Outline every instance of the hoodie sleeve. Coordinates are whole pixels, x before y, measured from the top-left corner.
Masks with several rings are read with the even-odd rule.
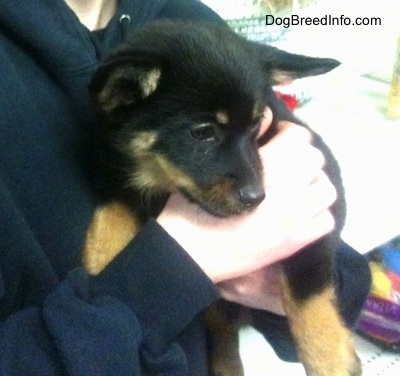
[[[95,277],[88,276],[82,269],[75,269],[45,299],[43,306],[22,310],[10,316],[0,326],[0,375],[97,375],[133,375],[154,374],[155,370],[167,370],[167,375],[187,375],[187,366],[184,351],[175,340],[188,324],[197,317],[203,309],[220,297],[217,290],[201,270],[180,247],[155,221],[150,221],[133,241],[102,273]]]
[[[87,161],[82,161],[80,141],[89,137],[96,123],[86,91],[86,82],[98,62],[97,52],[89,35],[62,1],[19,2],[3,1],[0,6],[0,70],[1,74],[0,93],[0,316],[0,376],[67,376],[190,375],[189,367],[205,363],[205,354],[196,353],[197,336],[202,336],[200,317],[202,310],[220,297],[217,289],[188,255],[156,222],[150,221],[120,255],[98,276],[92,277],[76,266],[80,263],[80,249],[94,204],[91,191],[82,177]],[[153,19],[160,15],[162,1],[127,1],[120,2],[128,5],[137,17],[144,17],[139,5],[152,6]],[[184,7],[182,14],[194,14],[198,1],[179,1]],[[177,4],[174,11],[181,12]]]

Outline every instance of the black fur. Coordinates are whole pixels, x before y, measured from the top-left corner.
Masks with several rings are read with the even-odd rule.
[[[276,97],[271,88],[271,83],[276,83],[270,69],[279,69],[284,61],[288,79],[323,73],[339,64],[332,59],[316,59],[288,54],[268,46],[262,46],[244,40],[226,28],[211,24],[165,22],[145,28],[132,36],[126,44],[106,60],[93,79],[90,89],[96,101],[110,75],[115,68],[125,64],[137,67],[137,71],[147,71],[154,68],[161,69],[161,76],[156,91],[143,99],[137,84],[131,76],[121,78],[110,96],[132,97],[129,104],[122,103],[109,112],[103,111],[101,102],[99,106],[103,119],[102,138],[106,141],[100,152],[107,174],[112,173],[112,178],[108,179],[112,196],[127,193],[126,197],[136,196],[138,187],[126,185],[126,172],[136,169],[130,156],[121,152],[121,144],[126,144],[137,131],[149,130],[157,132],[159,138],[153,149],[167,156],[175,165],[180,167],[201,186],[210,186],[224,177],[230,177],[237,189],[247,184],[259,186],[262,170],[255,145],[255,138],[263,108],[268,105],[274,111],[274,125],[262,141],[266,142],[268,137],[272,136],[276,122],[281,119],[297,120]],[[188,129],[203,123],[211,123],[216,133],[216,142],[199,142],[189,135]],[[227,111],[230,121],[228,127],[215,126],[215,113],[220,110]],[[223,216],[237,213],[224,212],[200,202],[212,213]]]
[[[106,200],[121,200],[128,202],[141,220],[157,215],[169,193],[179,191],[213,215],[224,216],[236,215],[254,208],[264,198],[262,166],[257,151],[258,143],[266,143],[275,134],[278,120],[289,120],[304,126],[275,95],[272,86],[282,81],[324,73],[336,67],[340,63],[331,59],[320,59],[290,54],[271,47],[250,42],[232,32],[226,27],[203,23],[159,21],[146,27],[132,35],[128,41],[105,61],[93,78],[90,90],[97,105],[102,122],[100,134],[102,141],[99,156]],[[332,209],[337,223],[333,234],[316,243],[284,262],[284,266],[295,299],[304,300],[333,283],[333,258],[339,235],[344,223],[345,213],[344,193],[338,165],[329,149],[314,131],[314,145],[323,150],[326,160],[326,172],[336,187],[339,196]],[[147,186],[132,178],[132,173],[150,166],[160,168],[160,180],[173,166],[179,169],[179,178],[164,185],[159,183],[157,179]],[[263,109],[269,106],[274,116],[273,125],[260,141],[256,140]],[[139,140],[144,153],[137,155],[129,145],[134,140]],[[153,159],[154,155],[167,160],[170,165],[166,171]],[[188,184],[180,175],[188,177],[193,184]],[[216,118],[222,110],[222,120]],[[144,159],[150,163],[142,167]],[[142,137],[144,131],[149,137]]]

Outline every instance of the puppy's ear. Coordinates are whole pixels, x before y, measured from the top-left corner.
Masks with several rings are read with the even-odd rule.
[[[271,85],[275,85],[291,81],[295,79],[318,75],[326,73],[340,65],[340,62],[336,60],[328,58],[318,58],[294,54],[270,46],[262,45],[258,45],[258,56],[264,67],[269,81]]]
[[[129,106],[134,105],[148,97],[156,91],[161,77],[161,67],[153,61],[145,59],[138,59],[128,56],[117,56],[100,67],[93,77],[89,87],[90,92],[100,110],[107,115],[111,115]]]

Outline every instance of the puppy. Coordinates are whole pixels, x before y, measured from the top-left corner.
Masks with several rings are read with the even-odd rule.
[[[146,26],[132,35],[128,41],[108,57],[93,78],[90,89],[102,121],[99,131],[101,137],[99,157],[103,202],[94,215],[83,253],[83,264],[90,274],[99,273],[127,243],[148,217],[157,215],[171,192],[179,192],[211,214],[222,217],[242,214],[255,208],[265,197],[262,167],[258,153],[259,144],[266,143],[276,132],[278,121],[287,120],[303,125],[275,95],[271,86],[298,78],[326,73],[337,66],[338,61],[290,54],[272,47],[251,42],[237,35],[227,27],[207,23],[159,21]],[[326,172],[337,188],[338,198],[332,209],[336,222],[336,231],[282,262],[285,277],[282,281],[284,305],[299,356],[309,376],[356,376],[361,374],[360,363],[353,349],[349,332],[341,319],[336,301],[333,261],[345,215],[345,202],[339,168],[332,154],[318,135],[314,134],[314,144],[323,151],[326,159]],[[206,316],[207,325],[213,338],[210,366],[213,374],[220,376],[243,376],[237,345],[237,323],[231,320],[233,316],[240,316],[241,307],[229,305],[227,310],[223,303],[218,307],[212,307]],[[256,140],[265,106],[273,112],[273,123],[261,140]]]

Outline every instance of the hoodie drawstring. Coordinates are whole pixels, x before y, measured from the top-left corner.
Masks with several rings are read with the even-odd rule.
[[[123,41],[127,37],[131,22],[131,17],[127,14],[122,14],[119,19],[119,21],[121,29],[121,40]]]

